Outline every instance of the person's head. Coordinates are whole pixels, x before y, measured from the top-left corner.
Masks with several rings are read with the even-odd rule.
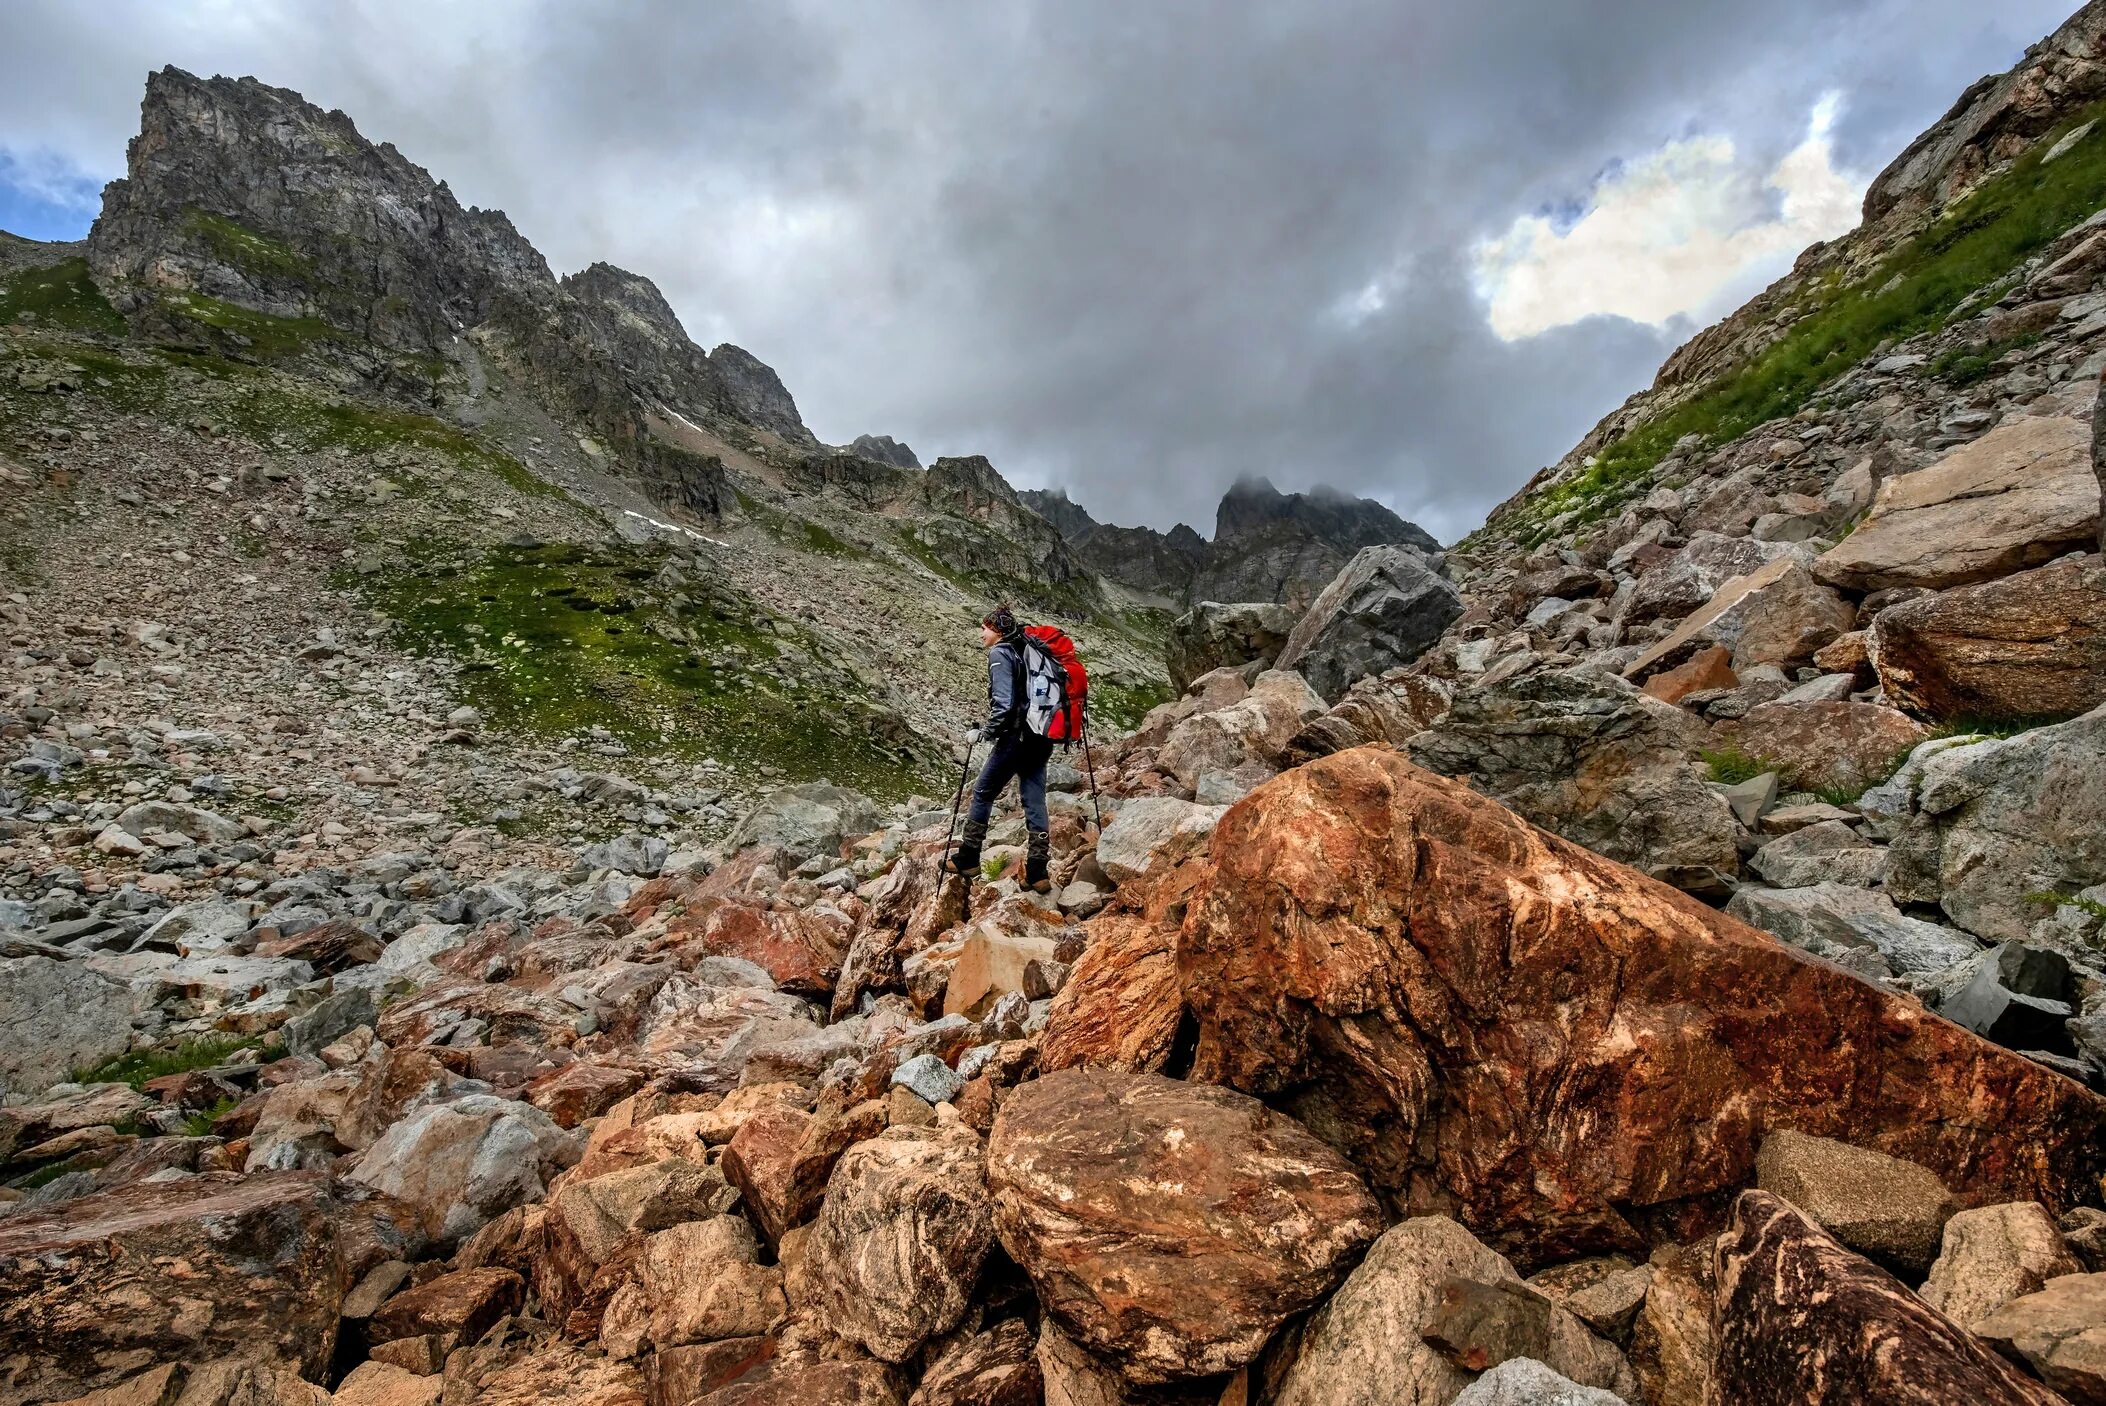
[[[980,622],[983,647],[991,647],[1015,633],[1018,627],[1014,615],[1006,605],[1000,605],[983,617]]]

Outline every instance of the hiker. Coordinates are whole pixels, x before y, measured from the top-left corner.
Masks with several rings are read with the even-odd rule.
[[[998,606],[981,619],[981,641],[987,652],[989,672],[989,717],[979,735],[993,746],[974,787],[971,807],[959,847],[949,866],[956,872],[969,875],[978,869],[994,803],[1013,777],[1017,781],[1028,830],[1024,886],[1040,893],[1049,889],[1050,836],[1046,797],[1046,767],[1056,741],[1028,725],[1025,680],[1026,633],[1007,606]]]

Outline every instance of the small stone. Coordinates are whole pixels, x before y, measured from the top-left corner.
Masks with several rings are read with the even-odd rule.
[[[966,1082],[939,1057],[933,1054],[922,1054],[904,1062],[892,1073],[891,1085],[909,1090],[931,1106],[951,1101]]]
[[[1781,1129],[1766,1136],[1756,1158],[1756,1185],[1791,1202],[1849,1247],[1922,1273],[1936,1256],[1945,1223],[1957,1208],[1954,1197],[1936,1175],[1919,1165],[1839,1141]]]

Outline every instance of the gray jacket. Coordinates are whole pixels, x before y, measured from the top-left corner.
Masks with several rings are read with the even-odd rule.
[[[1019,736],[1024,730],[1023,663],[1019,644],[1005,638],[988,649],[989,680],[988,691],[988,720],[982,734],[990,741],[999,741]]]

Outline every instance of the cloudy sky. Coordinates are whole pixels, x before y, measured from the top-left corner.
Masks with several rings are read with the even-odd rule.
[[[1450,540],[1649,378],[1671,347],[1785,270],[1800,247],[1853,225],[1865,182],[1979,75],[2005,68],[2074,9],[2074,0],[1369,0],[1250,4],[1172,0],[785,0],[781,3],[233,3],[0,3],[0,227],[48,239],[82,235],[122,161],[146,71],[165,64],[292,86],[428,167],[468,202],[505,208],[560,272],[603,258],[656,279],[698,342],[736,341],[777,368],[822,439],[891,432],[923,454],[986,452],[1016,483],[1065,487],[1102,519],[1211,529],[1214,500],[1237,475],[1265,473],[1284,489],[1327,483],[1380,499]]]

